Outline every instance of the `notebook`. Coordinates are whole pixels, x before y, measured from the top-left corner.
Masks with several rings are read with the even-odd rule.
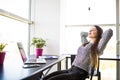
[[[18,42],[17,44],[20,54],[21,57],[24,64],[37,64],[46,63],[46,59],[44,58],[37,58],[39,59],[33,58],[29,58],[29,60],[26,56],[23,46],[21,42]]]

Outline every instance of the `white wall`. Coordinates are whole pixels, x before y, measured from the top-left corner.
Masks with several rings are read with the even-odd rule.
[[[48,46],[44,47],[44,54],[59,54],[60,40],[60,0],[33,0],[32,3],[33,3],[32,6],[32,18],[35,22],[35,24],[33,25],[31,30],[33,30],[31,34],[33,35],[31,37],[35,36],[37,37],[41,37],[47,40],[47,45]]]

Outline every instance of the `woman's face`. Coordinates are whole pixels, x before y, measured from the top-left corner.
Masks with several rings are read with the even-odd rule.
[[[96,38],[97,36],[97,31],[96,27],[91,27],[90,32],[89,30],[88,37],[91,38]]]

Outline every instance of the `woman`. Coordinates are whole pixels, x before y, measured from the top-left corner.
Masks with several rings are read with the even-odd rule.
[[[43,78],[43,80],[85,80],[85,79],[88,75],[90,66],[94,68],[94,69],[97,68],[98,62],[98,51],[99,53],[97,46],[98,48],[98,44],[101,38],[103,30],[98,26],[96,25],[94,25],[90,30],[88,34],[88,36],[90,39],[90,41],[86,43],[85,43],[81,46],[78,48],[77,54],[75,59],[72,64],[72,67],[70,69],[66,70],[57,71],[50,74]]]

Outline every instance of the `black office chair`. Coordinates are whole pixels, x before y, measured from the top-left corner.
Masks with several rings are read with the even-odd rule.
[[[97,76],[97,80],[101,80],[101,71],[100,73],[99,68],[100,60],[98,60],[98,67],[95,74],[94,71],[95,73],[94,69],[91,68],[91,74],[87,76],[89,77],[86,77],[91,79],[89,80],[93,80],[92,79],[93,76]],[[71,55],[71,65],[72,63],[73,62],[76,55]]]

